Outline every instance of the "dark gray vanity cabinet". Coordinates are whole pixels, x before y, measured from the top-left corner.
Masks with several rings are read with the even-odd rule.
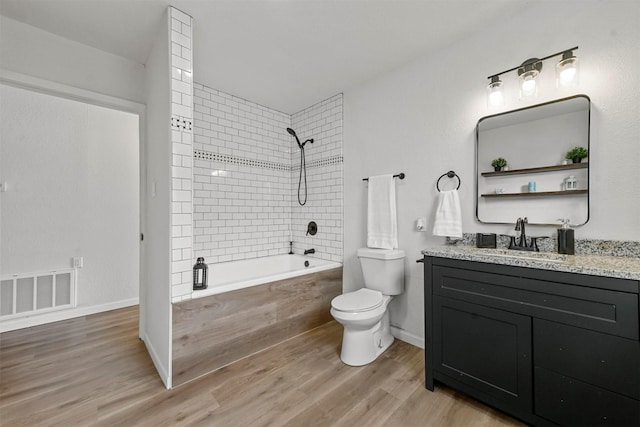
[[[639,285],[638,281],[426,256],[424,260],[425,275],[426,387],[432,391],[436,380],[534,425],[561,425],[640,426],[640,345]]]

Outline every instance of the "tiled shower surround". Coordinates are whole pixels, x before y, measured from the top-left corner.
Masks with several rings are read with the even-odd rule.
[[[170,24],[171,92],[171,100],[172,186],[171,201],[172,205],[171,218],[172,237],[171,242],[172,257],[171,267],[172,301],[177,301],[189,297],[192,289],[192,275],[191,266],[193,233],[192,228],[192,168],[193,160],[191,155],[193,135],[192,64],[192,18],[173,7],[169,7]]]
[[[305,145],[308,192],[308,201],[303,207],[298,204],[298,182],[300,175],[300,152],[296,143],[292,142],[293,151],[291,161],[291,200],[294,253],[302,253],[305,249],[316,248],[316,257],[333,261],[342,262],[343,248],[343,132],[343,96],[339,94],[295,114],[291,118],[292,127],[302,142],[310,138],[314,138],[314,143]],[[316,236],[306,235],[308,221],[315,221],[319,227]],[[304,191],[302,186],[300,198],[304,201]],[[304,173],[302,177],[304,183]]]
[[[194,232],[193,257],[204,256],[207,263],[214,263],[288,253],[290,236],[294,243],[294,253],[302,253],[305,249],[316,248],[315,257],[342,262],[342,95],[337,95],[291,116],[216,90],[194,82],[194,135],[193,202]],[[296,142],[285,130],[292,126],[302,141],[314,137],[314,143],[305,145],[307,165],[308,200],[305,206],[299,206],[297,200],[300,153]],[[314,236],[305,236],[308,221],[315,221],[318,225],[318,233]]]

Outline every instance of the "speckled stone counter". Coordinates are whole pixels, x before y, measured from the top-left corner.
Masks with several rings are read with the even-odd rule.
[[[428,248],[422,251],[423,255],[430,256],[523,267],[583,274],[626,279],[640,280],[640,258],[630,257],[591,255],[580,254],[576,255],[562,255],[550,252],[522,252],[504,249],[487,249],[461,245],[448,245]]]

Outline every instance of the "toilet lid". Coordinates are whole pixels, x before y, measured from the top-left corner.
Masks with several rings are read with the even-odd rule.
[[[374,309],[382,305],[383,301],[383,294],[377,291],[363,288],[356,291],[347,293],[339,296],[333,299],[331,304],[334,309],[341,311],[349,312],[366,311]]]

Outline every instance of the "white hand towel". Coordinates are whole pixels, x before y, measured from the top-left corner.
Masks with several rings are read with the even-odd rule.
[[[398,247],[397,230],[396,198],[395,193],[395,183],[392,175],[377,176],[369,177],[368,182],[368,223],[367,246],[371,248],[393,249]]]
[[[433,230],[433,235],[438,236],[447,236],[451,237],[462,238],[462,232],[461,211],[458,190],[450,190],[448,191],[441,191],[439,194],[438,205],[435,216],[435,220]]]

